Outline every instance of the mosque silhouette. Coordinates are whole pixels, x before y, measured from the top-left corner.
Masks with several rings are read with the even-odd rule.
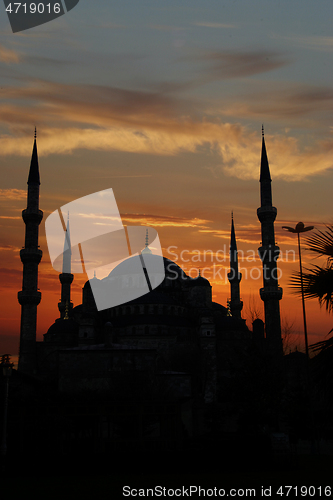
[[[261,205],[257,212],[261,227],[262,238],[259,254],[262,260],[264,281],[260,293],[265,308],[265,323],[257,318],[250,330],[242,316],[243,303],[241,299],[235,224],[232,217],[230,241],[230,298],[227,307],[212,301],[212,286],[202,275],[192,279],[175,263],[164,257],[165,277],[162,283],[153,290],[132,301],[100,311],[96,307],[90,281],[85,282],[82,292],[82,303],[75,306],[71,301],[71,285],[74,279],[67,254],[63,258],[63,272],[59,275],[61,294],[59,316],[44,335],[43,341],[36,341],[37,308],[42,296],[38,286],[38,266],[43,256],[39,246],[39,226],[44,216],[39,206],[40,178],[36,137],[35,133],[28,183],[27,207],[22,213],[25,229],[25,244],[19,255],[23,264],[23,285],[18,297],[21,308],[20,347],[18,369],[13,381],[12,426],[12,447],[23,452],[33,446],[43,453],[66,454],[105,454],[115,451],[120,455],[135,450],[141,453],[156,450],[172,453],[186,449],[196,443],[201,450],[203,437],[212,444],[222,433],[234,433],[246,428],[262,433],[268,425],[272,429],[278,426],[278,418],[270,399],[278,396],[280,388],[280,364],[283,357],[279,303],[283,294],[277,280],[277,259],[279,251],[275,241],[274,226],[277,210],[272,204],[271,180],[264,135],[262,141],[260,176],[260,191]],[[135,270],[131,256],[113,270],[107,279],[118,280],[120,293],[123,285],[130,278],[135,280]],[[143,252],[152,254],[147,241]],[[95,284],[103,282],[95,277]],[[70,238],[69,224],[66,237]]]

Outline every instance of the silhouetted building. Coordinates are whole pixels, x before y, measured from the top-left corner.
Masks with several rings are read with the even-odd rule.
[[[62,397],[84,398],[104,404],[113,404],[97,411],[94,402],[94,424],[89,423],[99,436],[105,434],[107,440],[117,440],[122,433],[119,429],[136,416],[141,422],[136,439],[145,440],[145,436],[178,441],[180,427],[190,437],[205,427],[204,416],[207,405],[219,403],[225,384],[235,377],[235,366],[241,370],[242,361],[249,349],[256,345],[263,349],[266,341],[280,352],[281,338],[279,307],[282,291],[273,275],[276,270],[276,260],[269,255],[272,250],[278,255],[278,250],[274,238],[274,223],[276,211],[271,202],[271,182],[265,146],[263,137],[261,168],[261,207],[257,211],[262,227],[262,246],[259,250],[265,270],[270,271],[260,292],[265,305],[266,340],[264,336],[262,323],[255,325],[253,337],[241,315],[243,305],[240,294],[241,274],[238,267],[238,256],[234,222],[232,216],[230,250],[230,298],[227,308],[212,301],[212,288],[208,280],[199,274],[197,278],[191,278],[174,262],[164,257],[165,279],[157,288],[134,300],[101,311],[97,310],[90,281],[85,282],[82,292],[82,303],[74,307],[71,301],[71,285],[74,277],[71,271],[71,251],[69,219],[65,233],[62,273],[59,277],[61,284],[61,300],[58,304],[60,315],[44,335],[43,342],[36,342],[36,314],[41,295],[37,288],[38,268],[42,253],[38,246],[38,230],[43,214],[39,209],[39,177],[36,136],[28,181],[28,204],[22,215],[26,226],[26,242],[21,254],[23,265],[23,290],[18,294],[22,309],[19,372],[22,376],[33,375]],[[134,260],[131,256],[120,264],[104,279],[93,278],[93,287],[102,289],[109,282],[116,283],[119,292],[131,282],[141,286]],[[150,259],[159,258],[152,253],[147,241],[142,253],[149,254]],[[85,410],[76,409],[75,418],[84,421]],[[147,417],[145,408],[147,401],[156,406]],[[135,409],[123,409],[127,402],[134,403]],[[147,419],[147,428],[142,423],[142,418]],[[73,411],[66,406],[64,413]]]
[[[266,339],[271,348],[274,352],[282,352],[281,327],[279,302],[282,298],[282,289],[278,284],[278,279],[277,260],[279,256],[280,250],[275,241],[274,224],[277,214],[277,210],[272,204],[272,198],[271,179],[263,131],[262,140],[262,146],[260,176],[260,189],[261,207],[256,211],[261,225],[261,233],[262,237],[261,246],[258,251],[263,264],[263,288],[260,289],[260,296],[264,303]]]
[[[230,283],[231,297],[229,303],[231,315],[236,318],[241,319],[241,312],[243,307],[243,303],[240,299],[240,282],[243,274],[239,273],[238,264],[238,256],[237,247],[234,224],[233,213],[232,215],[231,237],[230,246],[230,272],[228,275],[228,279]]]
[[[68,309],[67,313],[68,315],[73,308],[73,304],[71,301],[71,285],[75,276],[71,272],[71,254],[72,256],[71,247],[70,232],[69,217],[68,213],[68,218],[66,230],[65,235],[65,239],[63,255],[63,260],[62,273],[58,276],[61,283],[61,300],[58,304],[58,308],[60,312],[62,318],[64,318],[66,314],[66,306]]]
[[[18,299],[21,306],[20,350],[19,355],[19,369],[30,374],[36,374],[36,333],[37,307],[41,299],[41,293],[38,289],[38,266],[43,256],[38,244],[39,226],[43,217],[43,213],[39,208],[39,191],[40,181],[36,137],[36,130],[28,181],[28,186],[27,207],[22,213],[22,217],[26,226],[25,241],[24,247],[20,252],[20,257],[23,264],[23,275],[22,290],[18,294]]]

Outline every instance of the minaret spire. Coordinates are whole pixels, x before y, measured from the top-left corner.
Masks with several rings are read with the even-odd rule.
[[[33,149],[30,167],[28,180],[28,184],[32,183],[36,183],[40,185],[39,165],[38,163],[37,142],[37,133],[35,128],[34,141]]]
[[[267,154],[264,135],[263,134],[262,139],[261,165],[260,168],[261,198],[261,206],[272,206],[271,178]]]
[[[238,258],[237,245],[236,240],[234,222],[233,213],[232,211],[231,220],[231,229],[230,248],[230,261],[231,263],[235,263],[238,268]]]
[[[149,231],[147,227],[146,232],[145,243],[145,247],[141,252],[141,254],[152,254],[152,252],[149,247]]]
[[[71,285],[75,276],[71,272],[71,257],[72,253],[71,250],[70,229],[69,214],[68,212],[67,227],[65,233],[65,237],[63,255],[63,262],[62,273],[58,276],[61,283],[61,300],[58,304],[58,308],[60,313],[61,318],[63,319],[70,314],[73,308],[73,304],[71,301]]]
[[[62,272],[65,273],[71,273],[71,254],[72,256],[71,247],[70,232],[69,217],[69,213],[68,211],[67,228],[66,226],[65,238],[63,254],[63,263]]]
[[[258,252],[263,264],[263,288],[259,289],[261,298],[264,302],[265,314],[265,321],[266,337],[269,344],[276,352],[282,353],[281,327],[279,302],[282,297],[282,289],[278,285],[278,271],[276,262],[279,256],[280,250],[275,241],[274,222],[277,215],[277,209],[272,204],[272,199],[271,178],[265,143],[264,135],[262,135],[262,145],[260,175],[260,190],[261,206],[257,211],[257,215],[261,225],[262,245],[258,250]]]
[[[43,217],[43,213],[39,208],[39,192],[40,180],[37,148],[36,129],[28,179],[27,207],[22,213],[22,217],[26,226],[24,247],[20,252],[20,257],[23,264],[23,273],[22,290],[18,294],[18,298],[21,308],[20,347],[18,370],[32,375],[36,373],[36,339],[37,307],[41,299],[41,294],[38,288],[38,266],[42,257],[42,252],[39,248],[39,226]]]
[[[229,307],[231,316],[236,318],[241,319],[241,311],[243,307],[243,303],[240,299],[240,287],[239,285],[243,274],[239,273],[238,260],[238,255],[236,239],[233,212],[231,214],[231,227],[230,250],[230,271],[228,274],[228,279],[230,283],[230,293],[231,299],[227,302]]]

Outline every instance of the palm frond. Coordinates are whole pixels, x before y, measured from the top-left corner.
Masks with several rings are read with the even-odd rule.
[[[327,256],[329,261],[333,261],[333,225],[326,225],[326,231],[317,230],[317,232],[306,239],[305,242],[309,250],[322,256]]]
[[[306,272],[303,272],[303,283],[304,297],[307,299],[318,298],[319,302],[322,307],[324,304],[329,312],[333,312],[333,266],[329,265],[323,268],[318,266],[313,266],[313,269],[305,269]],[[301,296],[301,277],[299,272],[292,274],[290,281],[290,286],[294,289],[294,293]]]
[[[304,297],[308,299],[317,298],[321,306],[325,306],[327,311],[333,313],[333,224],[327,225],[325,231],[318,230],[306,239],[305,242],[309,250],[320,256],[328,257],[326,267],[314,266],[310,269],[306,268],[303,274],[303,287]],[[333,340],[333,329],[329,332],[330,338],[311,345],[310,348],[315,354],[319,353],[332,366]],[[291,274],[290,286],[294,289],[294,293],[298,295],[302,294],[301,283],[301,274],[299,272]]]
[[[312,344],[308,347],[314,352],[315,352],[322,351],[320,352],[326,351],[329,349],[333,350],[333,336],[329,338],[329,339]],[[330,335],[333,331],[333,328],[329,333]]]

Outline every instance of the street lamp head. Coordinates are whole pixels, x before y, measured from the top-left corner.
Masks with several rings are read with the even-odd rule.
[[[282,226],[283,229],[285,229],[290,232],[298,234],[306,232],[311,230],[314,229],[314,226],[309,226],[305,227],[303,222],[299,222],[294,228],[287,226]]]
[[[296,226],[295,229],[297,233],[301,233],[309,231],[315,228],[313,227],[315,226],[311,226],[305,227],[303,222],[299,222]]]

